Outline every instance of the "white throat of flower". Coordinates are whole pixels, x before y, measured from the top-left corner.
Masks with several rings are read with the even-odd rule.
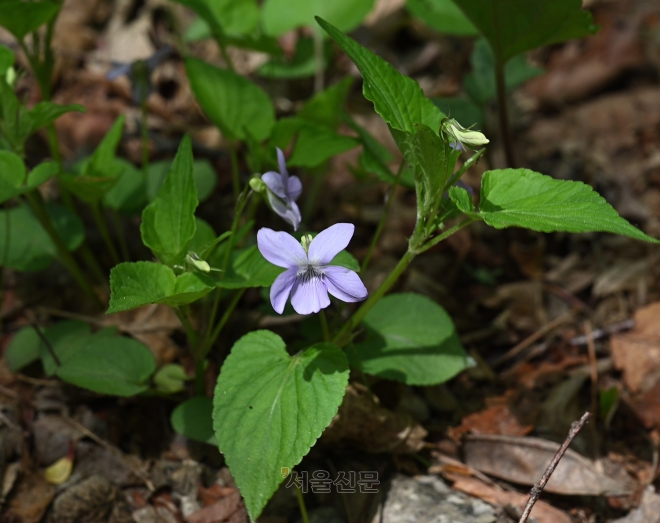
[[[308,282],[317,279],[322,279],[324,275],[324,272],[321,265],[317,263],[313,263],[308,257],[307,263],[299,265],[296,275],[296,277],[304,282]],[[314,237],[310,234],[304,234],[301,238],[301,244],[306,254],[308,254],[309,246]]]

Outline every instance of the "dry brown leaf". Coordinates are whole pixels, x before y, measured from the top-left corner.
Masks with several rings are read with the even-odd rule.
[[[634,316],[635,326],[631,331],[613,335],[610,342],[610,347],[615,368],[622,371],[625,384],[633,392],[646,392],[655,385],[660,374],[660,320],[660,302],[656,302],[637,311]]]
[[[468,433],[477,434],[492,434],[518,436],[526,435],[533,429],[533,425],[525,425],[521,424],[516,415],[511,411],[507,397],[500,397],[491,400],[491,406],[484,410],[464,417],[458,427],[453,427],[448,430],[448,434],[453,438],[458,440]]]
[[[424,445],[424,439],[427,434],[426,430],[409,415],[404,413],[394,412],[381,406],[366,388],[358,384],[350,384],[347,388],[346,395],[337,415],[322,435],[321,441],[326,444],[332,445],[344,440],[350,442],[359,449],[369,452],[411,453],[419,451]]]
[[[528,499],[528,495],[509,491],[498,490],[490,486],[475,478],[465,477],[467,478],[460,478],[453,484],[453,488],[472,496],[477,497],[493,505],[504,506],[511,505],[521,510],[523,509]],[[536,519],[538,523],[571,523],[572,519],[564,512],[555,508],[540,499],[536,503],[531,513],[531,519]]]
[[[644,492],[640,505],[623,518],[616,519],[611,523],[660,523],[660,497],[652,486],[648,486]]]
[[[55,493],[55,486],[47,483],[41,474],[37,472],[21,478],[15,490],[11,496],[9,506],[4,514],[8,521],[16,520],[25,523],[36,523],[40,521],[44,513],[54,497]]]
[[[557,443],[538,438],[507,436],[468,436],[464,445],[465,460],[468,465],[487,474],[516,483],[531,486],[538,482],[559,447]],[[629,494],[632,490],[631,485],[613,479],[600,473],[591,462],[577,453],[569,449],[563,457],[545,488],[546,492],[568,495],[610,495],[615,496]]]
[[[227,495],[208,507],[203,508],[188,516],[184,519],[188,523],[212,523],[229,522],[236,523],[243,522],[247,523],[248,517],[244,504],[242,502],[240,494],[237,490],[233,489],[232,492]]]

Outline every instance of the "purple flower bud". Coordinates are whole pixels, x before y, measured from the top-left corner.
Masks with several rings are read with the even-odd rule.
[[[301,214],[299,208],[295,202],[299,197],[302,191],[302,184],[300,180],[297,176],[289,176],[283,152],[277,147],[278,162],[280,169],[280,173],[272,171],[264,173],[261,178],[267,187],[267,194],[268,202],[274,212],[293,226],[296,231],[301,221]]]

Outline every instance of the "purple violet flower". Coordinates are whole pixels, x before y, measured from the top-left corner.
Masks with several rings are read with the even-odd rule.
[[[302,184],[300,180],[297,176],[289,176],[285,161],[285,157],[281,149],[277,148],[278,161],[280,169],[280,173],[272,171],[264,173],[261,178],[267,188],[267,193],[268,201],[273,211],[286,221],[292,225],[296,231],[301,221],[301,214],[296,202],[302,191]]]
[[[340,223],[327,228],[312,239],[310,235],[304,235],[300,243],[292,236],[285,232],[276,232],[267,228],[261,228],[257,234],[258,247],[262,255],[272,264],[287,269],[275,279],[270,291],[271,304],[277,313],[282,314],[287,300],[291,295],[291,303],[295,311],[300,314],[316,313],[330,305],[328,293],[344,302],[355,302],[364,300],[369,293],[356,272],[341,266],[328,265],[349,243],[355,228],[353,224]]]

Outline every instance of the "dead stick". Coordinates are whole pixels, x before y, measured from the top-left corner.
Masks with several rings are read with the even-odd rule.
[[[585,413],[579,421],[573,422],[566,438],[558,450],[547,468],[543,474],[539,483],[533,486],[530,492],[529,498],[527,503],[519,520],[519,523],[526,523],[535,504],[557,466],[573,440],[591,417],[590,411]]]

